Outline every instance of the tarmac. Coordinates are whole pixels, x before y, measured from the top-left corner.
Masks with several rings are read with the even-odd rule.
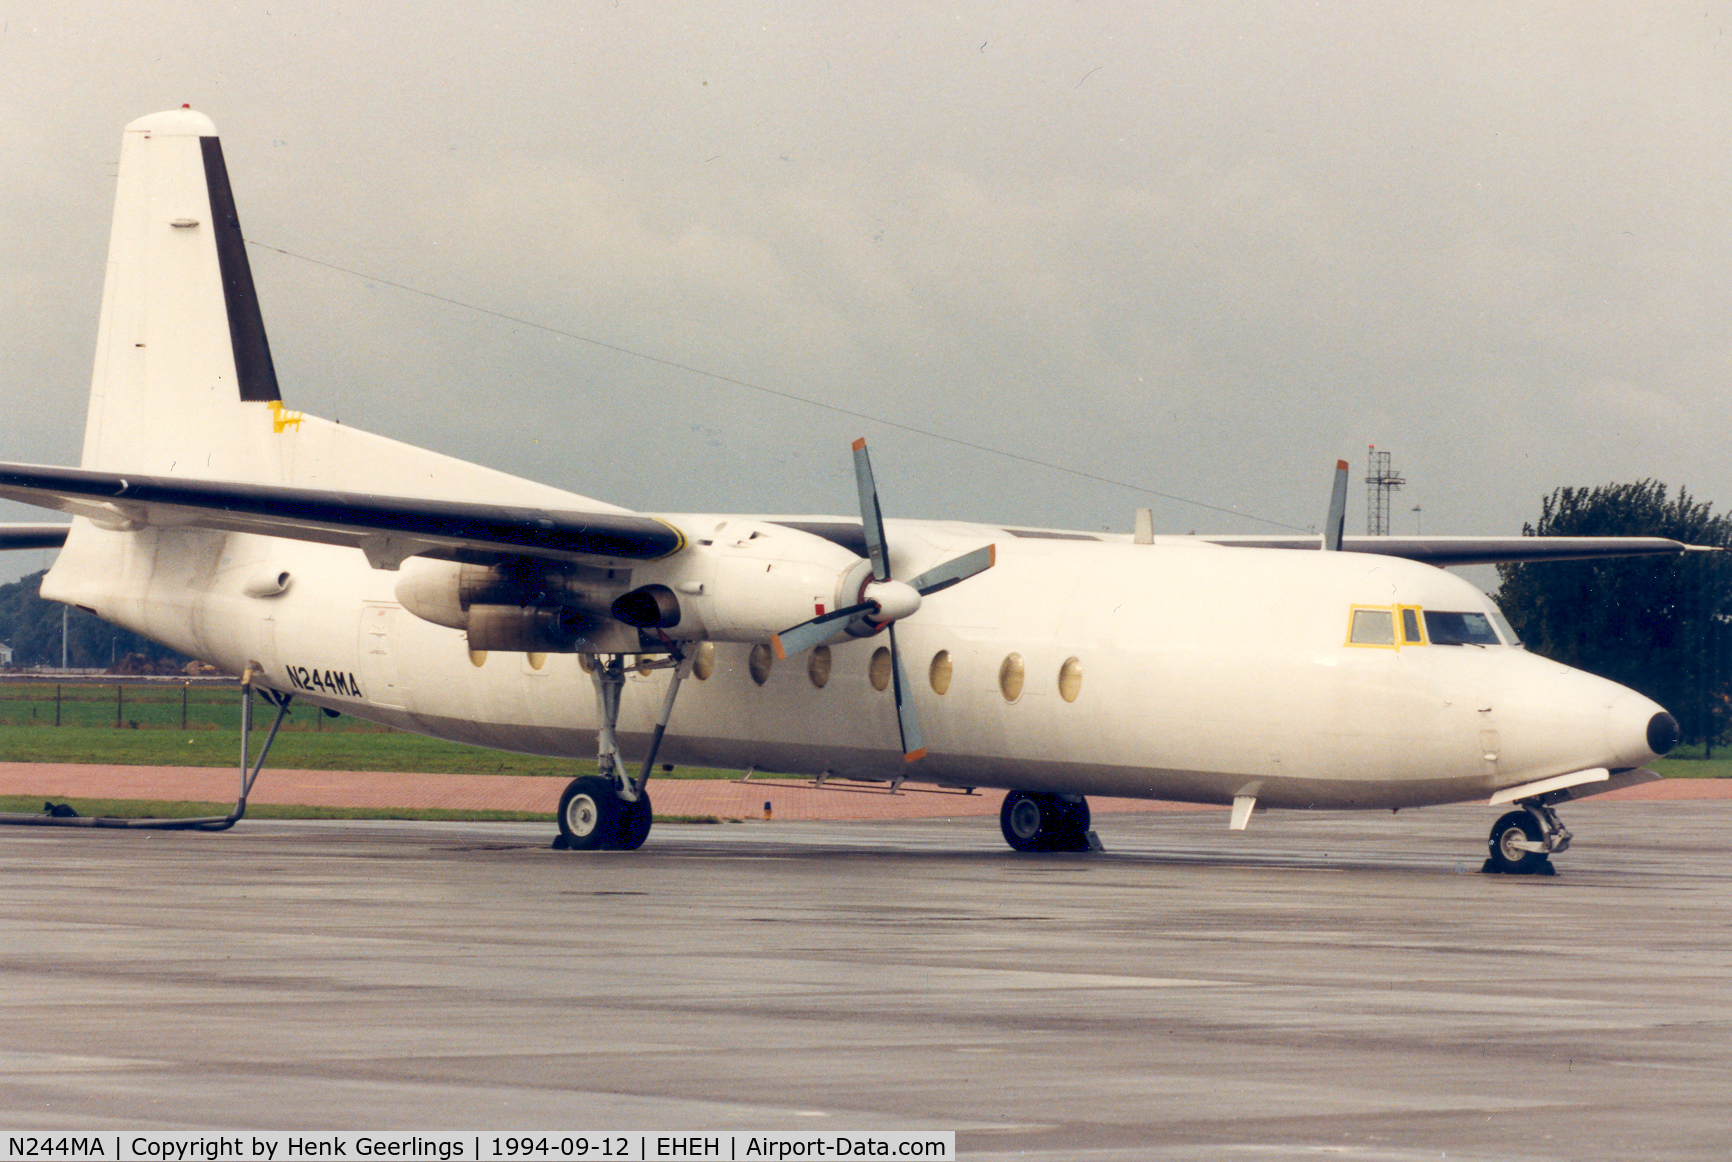
[[[550,851],[551,825],[247,821],[223,835],[13,828],[0,833],[0,1120],[9,1129],[950,1129],[968,1159],[1282,1159],[1320,1154],[1358,1159],[1706,1158],[1732,1153],[1732,807],[1721,797],[1681,801],[1592,799],[1560,809],[1577,837],[1552,878],[1476,875],[1493,809],[1470,806],[1369,814],[1265,813],[1241,833],[1201,811],[1096,812],[1105,854],[1013,854],[971,799],[995,812],[997,795],[944,796],[945,818],[793,821],[794,790],[848,806],[866,793],[775,789],[771,822],[758,817],[736,825],[659,825],[638,853]],[[874,792],[873,806],[941,797]]]

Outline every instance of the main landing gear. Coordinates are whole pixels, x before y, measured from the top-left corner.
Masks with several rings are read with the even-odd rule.
[[[1050,852],[1102,850],[1099,840],[1090,829],[1090,813],[1086,799],[1076,795],[1061,795],[1013,790],[1006,795],[1000,814],[1001,829],[1006,840],[1013,849],[1025,852]]]
[[[652,825],[652,806],[646,787],[681,683],[691,666],[677,649],[669,658],[655,661],[639,660],[639,669],[668,668],[672,670],[667,693],[639,774],[634,780],[627,771],[617,743],[616,728],[626,672],[626,655],[593,657],[588,665],[595,688],[600,726],[598,732],[598,774],[573,779],[561,795],[557,817],[559,833],[552,845],[559,850],[635,850],[644,844]]]
[[[1568,850],[1572,836],[1551,807],[1542,801],[1531,799],[1519,802],[1522,809],[1509,812],[1498,819],[1492,828],[1488,840],[1489,855],[1482,868],[1485,873],[1532,875],[1556,875],[1548,856]]]

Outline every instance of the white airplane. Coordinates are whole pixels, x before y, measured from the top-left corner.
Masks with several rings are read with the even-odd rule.
[[[210,119],[185,107],[135,120],[125,132],[81,468],[0,464],[0,496],[67,512],[70,526],[0,526],[0,546],[63,545],[41,592],[236,673],[286,712],[288,699],[464,743],[544,755],[599,754],[599,774],[573,780],[557,810],[565,846],[637,848],[650,831],[649,775],[657,761],[815,776],[1005,789],[1003,835],[1019,851],[1089,847],[1089,794],[1231,805],[1230,827],[1244,829],[1253,809],[1391,809],[1474,800],[1515,806],[1491,828],[1488,870],[1535,873],[1571,841],[1553,809],[1559,801],[1659,777],[1641,767],[1677,742],[1673,716],[1634,691],[1526,652],[1485,595],[1438,565],[1684,551],[1672,540],[1342,537],[1347,465],[1340,464],[1323,537],[1155,537],[1144,514],[1131,537],[882,517],[863,440],[854,444],[861,517],[638,513],[286,409],[280,396],[218,138]]]

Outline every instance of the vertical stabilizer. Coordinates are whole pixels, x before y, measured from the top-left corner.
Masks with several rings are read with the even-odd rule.
[[[106,470],[272,482],[280,476],[270,434],[282,421],[280,394],[222,153],[213,123],[204,115],[185,108],[134,120],[124,131],[82,465]]]

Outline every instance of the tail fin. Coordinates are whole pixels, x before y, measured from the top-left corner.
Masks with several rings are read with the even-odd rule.
[[[272,481],[281,473],[266,443],[274,423],[282,424],[280,395],[219,141],[209,117],[186,108],[140,118],[125,128],[82,462],[85,467],[161,475]]]

